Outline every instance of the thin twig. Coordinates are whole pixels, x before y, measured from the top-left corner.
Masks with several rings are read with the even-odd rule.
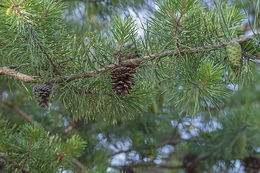
[[[23,166],[24,169],[31,155],[32,151],[32,147],[34,142],[33,138],[34,138],[33,134],[31,134],[29,147],[27,153],[25,157],[25,160]]]
[[[140,167],[154,167],[158,168],[171,169],[180,169],[185,167],[182,165],[176,165],[162,164],[158,164],[147,162],[149,163],[140,163],[127,165],[125,165],[133,168]],[[117,168],[122,168],[122,166],[111,166],[113,165],[109,166],[109,167],[119,169]]]
[[[0,102],[8,106],[12,111],[17,112],[20,117],[21,117],[29,123],[32,124],[36,124],[31,117],[30,117],[19,108],[9,101],[5,99],[3,99],[0,95]]]
[[[121,150],[117,152],[113,153],[109,155],[108,156],[108,157],[112,157],[119,154],[123,153],[127,153],[133,150],[132,149],[131,147],[130,149],[126,150]]]
[[[181,20],[183,16],[185,13],[185,12],[186,11],[182,10],[179,17],[178,18],[176,25],[174,25],[174,31],[175,29],[174,33],[173,38],[176,45],[177,49],[181,56],[185,55],[184,54],[183,52],[182,54],[182,49],[180,48],[179,37],[179,29],[181,25]],[[173,14],[171,17],[172,17],[173,21],[175,21]]]
[[[20,9],[20,5],[24,4],[26,2],[23,0],[21,0],[19,4],[16,4],[14,0],[11,0],[12,4],[12,7],[18,16],[26,20],[30,26],[30,33],[33,38],[43,54],[45,55],[47,59],[51,64],[53,66],[53,70],[57,75],[61,75],[60,70],[61,70],[57,64],[53,61],[49,54],[45,51],[43,47],[40,43],[40,42],[36,36],[34,31],[33,28],[33,23],[29,20],[28,16],[24,15],[21,11]]]
[[[34,31],[32,27],[32,24],[30,27],[30,32],[36,43],[39,48],[40,48],[41,52],[45,55],[47,59],[51,64],[53,68],[53,70],[57,75],[61,75],[60,70],[61,70],[58,65],[54,62],[50,56],[44,49],[40,43],[40,42],[36,36]]]

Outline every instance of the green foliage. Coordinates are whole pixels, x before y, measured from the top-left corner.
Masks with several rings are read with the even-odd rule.
[[[0,143],[0,159],[5,160],[6,164],[3,172],[21,172],[23,169],[32,171],[33,172],[56,172],[60,169],[71,169],[71,167],[68,167],[68,163],[71,159],[72,156],[77,156],[81,154],[85,147],[86,143],[78,136],[73,136],[64,143],[58,135],[51,135],[47,132],[41,127],[28,125],[20,126],[12,126],[5,121],[1,120]]]
[[[224,74],[223,66],[214,65],[214,62],[205,60],[202,63],[199,59],[196,65],[195,62],[188,58],[175,65],[178,67],[174,68],[182,73],[174,78],[179,82],[171,85],[173,96],[171,100],[179,108],[184,111],[188,114],[192,112],[195,114],[201,110],[206,110],[212,106],[217,106],[222,102],[221,100],[225,97],[227,93],[223,89],[226,85],[221,79]],[[191,68],[195,66],[198,68]]]
[[[225,50],[221,50],[208,56],[202,52],[188,54],[179,53],[193,47],[208,45],[227,38],[236,36],[240,25],[243,19],[243,14],[238,13],[238,8],[225,8],[224,12],[219,9],[206,11],[199,1],[187,0],[183,1],[162,1],[158,3],[159,9],[149,23],[151,31],[146,33],[147,40],[137,37],[135,21],[131,17],[127,18],[114,17],[110,32],[113,36],[86,33],[84,37],[73,36],[64,29],[60,19],[64,9],[61,3],[45,1],[39,2],[27,1],[19,6],[18,12],[14,13],[7,23],[11,26],[8,32],[17,33],[18,40],[24,40],[22,44],[11,41],[2,51],[12,57],[5,65],[12,64],[18,60],[33,65],[22,69],[24,71],[40,77],[43,82],[58,74],[68,75],[85,71],[94,71],[110,64],[115,64],[135,55],[139,50],[141,55],[171,50],[175,50],[179,55],[165,58],[155,63],[149,69],[150,63],[146,63],[148,68],[138,69],[135,79],[135,85],[130,95],[126,97],[117,97],[111,87],[111,80],[108,73],[102,73],[88,79],[80,79],[74,80],[74,84],[66,83],[58,84],[59,91],[56,97],[63,101],[64,105],[73,115],[74,119],[84,118],[89,119],[101,119],[115,122],[119,119],[131,119],[137,114],[148,109],[147,105],[152,104],[152,99],[157,93],[154,88],[157,82],[162,80],[167,86],[171,86],[172,92],[168,93],[170,98],[174,98],[176,107],[182,111],[195,114],[200,111],[207,109],[212,105],[218,107],[222,99],[227,95],[225,88],[229,83],[223,83],[223,78],[225,73],[224,68],[227,64],[223,57]],[[174,71],[175,78],[170,78],[169,73],[172,69],[172,63],[176,67]],[[18,47],[19,51],[14,51],[11,55],[9,50],[13,49],[12,44]],[[4,34],[5,39],[15,39],[9,34]],[[134,45],[135,49],[129,49],[129,44]],[[51,27],[47,27],[48,24],[57,21]],[[30,15],[35,11],[39,11],[34,16]],[[27,11],[21,15],[19,11]],[[182,60],[178,60],[178,56],[182,56]],[[11,6],[9,1],[6,6]],[[78,92],[85,91],[82,95]],[[5,12],[1,16],[6,17]],[[166,82],[165,77],[170,79]],[[222,38],[221,33],[225,33]],[[29,52],[31,56],[27,57]]]
[[[165,0],[157,1],[156,11],[142,24],[143,35],[138,35],[139,29],[135,18],[110,8],[119,6],[124,9],[131,5],[145,4],[149,1],[108,1],[91,3],[71,2],[64,2],[49,0],[39,0],[16,1],[2,0],[0,4],[0,91],[0,117],[10,122],[0,121],[0,162],[6,163],[5,172],[28,170],[34,172],[56,172],[64,170],[74,170],[79,172],[87,166],[89,172],[106,172],[108,167],[118,170],[124,165],[135,167],[136,172],[161,172],[165,168],[177,173],[193,169],[199,172],[211,172],[238,171],[234,166],[235,160],[242,166],[243,159],[250,156],[259,157],[260,131],[259,103],[260,97],[259,64],[256,60],[259,55],[259,36],[247,37],[245,42],[240,28],[247,15],[238,8],[223,1],[212,3],[213,7],[205,6],[198,0]],[[136,65],[135,84],[128,95],[119,96],[112,88],[111,70],[126,65]],[[53,83],[52,101],[47,109],[38,108],[32,92],[33,85],[16,76],[21,73],[33,77],[37,83]],[[81,23],[85,19],[91,19],[90,23],[104,23],[103,33],[89,31],[97,26],[87,29],[88,22]],[[21,117],[33,118],[44,127],[25,125]],[[80,14],[81,19],[72,21],[68,16],[75,12],[81,13],[80,6],[85,14]],[[184,161],[191,157],[192,166],[188,167]],[[233,77],[229,66],[238,74],[239,78]],[[101,16],[111,12],[117,16],[113,17]],[[8,67],[8,73],[4,72],[2,67]],[[84,166],[77,162],[74,157],[77,157]],[[86,149],[84,140],[89,142]],[[123,160],[115,161],[123,155]]]
[[[260,41],[259,43],[260,39],[258,38],[254,39],[253,39],[249,41],[245,42],[242,44],[241,45],[242,49],[250,56],[256,56],[256,57],[260,56]]]
[[[132,18],[130,16],[128,19],[124,18],[122,20],[122,18],[118,16],[119,17],[115,17],[112,26],[113,27],[111,31],[115,39],[120,47],[119,49],[120,51],[122,50],[122,46],[128,42],[129,42],[131,38],[135,38],[136,36],[136,27]]]
[[[151,106],[151,110],[155,115],[158,114],[158,108],[157,104],[155,100],[153,100]]]

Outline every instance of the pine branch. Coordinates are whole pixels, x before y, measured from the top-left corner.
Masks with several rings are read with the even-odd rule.
[[[61,70],[59,66],[54,62],[50,56],[44,49],[37,37],[34,30],[33,29],[33,23],[30,21],[28,16],[27,16],[21,11],[20,6],[21,4],[22,6],[25,2],[25,0],[21,0],[19,4],[16,4],[14,0],[11,0],[12,4],[12,7],[11,7],[19,17],[23,18],[27,21],[30,26],[30,33],[32,37],[36,43],[36,44],[44,55],[45,55],[47,59],[51,64],[53,66],[53,70],[57,75],[61,75],[60,70]]]
[[[17,112],[19,116],[26,120],[28,123],[33,124],[39,125],[39,123],[35,121],[31,118],[19,108],[9,101],[5,99],[3,99],[0,95],[0,102],[8,106],[12,111]],[[72,160],[78,168],[79,169],[79,173],[81,173],[84,169],[85,171],[85,168],[83,164],[76,159],[74,157],[73,160]],[[30,144],[24,165],[25,165],[30,156],[30,155],[32,148],[32,135],[31,137]],[[9,159],[8,157],[4,156],[2,156],[4,160],[5,157],[5,159]],[[1,159],[1,154],[0,157]]]
[[[182,118],[181,120],[180,118],[176,125],[173,129],[171,133],[169,134],[167,134],[167,140],[163,141],[157,145],[156,144],[156,148],[158,148],[162,147],[166,145],[175,145],[184,140],[173,140],[173,138],[176,134],[178,130],[178,127],[181,122]],[[124,153],[128,153],[134,150],[134,148],[130,148],[126,150],[121,150],[117,152],[113,153],[109,155],[108,156],[108,157],[112,157],[119,154]]]
[[[81,74],[75,74],[68,76],[63,76],[59,78],[55,78],[49,81],[49,83],[51,83],[55,82],[60,83],[64,81],[68,82],[81,78],[88,78],[94,76],[94,75],[106,72],[114,68],[118,67],[119,66],[115,64],[111,64],[107,66],[93,71],[89,71]],[[176,55],[177,56],[179,52],[175,50],[172,50],[164,52],[145,56],[142,58],[136,58],[123,61],[119,64],[126,66],[132,65],[135,64],[141,64],[147,61],[157,59],[163,58],[167,56],[172,56]],[[215,50],[226,46],[229,42],[230,41],[227,41],[223,43],[219,43],[215,45],[209,46],[205,46],[187,49],[188,50],[181,50],[180,54],[181,53],[193,53],[210,50]],[[250,40],[254,38],[260,34],[256,34],[258,35],[249,36],[242,39],[238,39],[234,40],[238,42],[238,43],[242,43]]]
[[[19,116],[26,120],[28,123],[38,125],[40,124],[36,121],[35,121],[25,113],[19,108],[9,101],[5,99],[3,99],[0,95],[0,102],[8,106],[12,111],[17,112]],[[72,158],[73,163],[78,167],[79,173],[80,173],[85,170],[85,168],[83,164],[81,162],[74,158]],[[32,147],[32,136],[31,138],[30,145],[28,151],[27,156],[26,154],[26,159],[25,163],[26,163],[30,156],[31,151]],[[4,159],[9,159],[9,158],[5,156],[1,156],[0,154],[0,158],[2,157]]]
[[[181,50],[183,49],[180,48],[179,35],[179,29],[181,25],[181,20],[185,13],[185,12],[183,9],[180,13],[180,17],[179,15],[176,25],[174,25],[174,33],[173,38],[176,45],[177,49],[179,52],[182,57],[184,55]],[[171,17],[174,22],[174,17],[172,13],[171,16]]]
[[[25,64],[21,64],[17,66],[9,66],[10,69],[15,69],[16,70],[21,68],[22,67],[30,66],[30,63],[23,63]]]
[[[9,158],[8,156],[0,155],[0,159],[5,160],[5,161],[10,163],[11,164],[13,168],[17,169],[21,169],[21,172],[24,173],[31,173],[31,171],[27,170],[26,169],[21,167],[18,163]]]
[[[161,164],[157,164],[148,162],[146,163],[140,163],[127,165],[125,165],[133,168],[140,167],[154,167],[158,168],[171,169],[177,169],[184,168],[184,166],[182,165],[177,165]],[[109,166],[112,168],[116,168],[117,169],[123,167],[121,166],[111,166],[113,165]]]
[[[130,149],[126,150],[121,150],[117,152],[113,153],[109,155],[108,156],[108,157],[112,157],[119,154],[123,153],[127,153],[133,150],[132,149],[131,147]]]
[[[30,25],[30,32],[35,41],[37,45],[41,51],[46,57],[47,59],[51,64],[53,68],[53,70],[57,75],[61,75],[60,70],[61,70],[59,66],[54,62],[50,56],[44,49],[40,43],[40,41],[38,40],[32,27],[32,25]]]
[[[5,99],[3,99],[0,95],[0,102],[6,105],[13,111],[19,113],[17,114],[29,123],[32,124],[37,124],[32,118],[25,113],[19,108],[15,105],[9,101]]]
[[[11,163],[14,168],[19,168],[21,167],[17,164],[19,163],[15,163],[17,162],[11,160],[10,158],[6,156],[0,155],[0,159],[2,159],[6,161]]]
[[[151,60],[163,58],[169,56],[176,56],[180,53],[194,53],[212,50],[214,50],[225,47],[229,42],[230,41],[226,41],[226,42],[216,44],[216,45],[205,46],[192,48],[184,50],[181,50],[181,52],[174,50],[167,51],[165,52],[148,55],[141,58],[138,57],[133,59],[129,59],[121,62],[120,64],[126,66],[132,65],[134,64],[138,65]],[[56,78],[54,78],[47,82],[48,83],[55,83],[53,82],[59,83],[66,82],[70,82],[77,79],[93,77],[95,75],[103,73],[118,67],[118,65],[116,64],[111,64],[104,67],[96,70],[90,71],[86,71],[88,72],[78,74],[74,74],[67,76],[60,76]],[[0,67],[0,75],[7,75],[25,82],[30,83],[37,83],[37,79],[35,77],[24,74],[21,73],[7,67]],[[234,39],[239,43],[243,43],[250,40],[254,38],[260,34],[258,34],[239,39]]]
[[[240,128],[236,131],[234,133],[230,138],[230,139],[225,141],[225,142],[218,146],[214,148],[215,153],[219,152],[221,150],[231,143],[232,143],[232,142],[241,132],[245,131],[248,127],[248,125],[246,125]],[[213,155],[215,154],[213,153],[212,152],[207,154],[201,155],[196,159],[196,163],[197,162],[201,160],[205,160],[207,158],[212,156]]]
[[[10,76],[24,82],[29,83],[37,83],[37,81],[36,77],[31,76],[18,72],[13,69],[9,67],[0,67],[0,75],[5,75]]]
[[[34,136],[32,135],[31,134],[29,147],[27,153],[25,157],[25,160],[23,164],[23,169],[24,169],[27,163],[30,158],[32,152],[33,140]]]

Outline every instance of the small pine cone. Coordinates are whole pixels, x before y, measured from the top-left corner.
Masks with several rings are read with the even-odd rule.
[[[134,169],[132,167],[128,166],[123,166],[122,169],[122,173],[134,173]]]
[[[195,166],[195,162],[196,156],[192,154],[188,154],[184,157],[183,161],[183,165],[185,168],[187,172],[188,173],[196,173]]]
[[[245,172],[248,173],[258,173],[260,170],[260,158],[258,157],[248,156],[250,157],[246,157],[243,161],[243,165],[245,166]]]
[[[241,74],[242,66],[242,50],[241,46],[238,42],[234,41],[232,41],[228,43],[226,47],[226,51],[231,67],[232,70],[239,75]]]
[[[134,85],[135,84],[134,79],[135,79],[133,75],[135,72],[136,74],[136,66],[132,65],[134,66],[121,66],[116,68],[112,70],[111,74],[112,84],[112,88],[120,97],[120,95],[125,96],[126,94],[130,94],[130,90],[132,89],[132,85]]]
[[[35,98],[39,99],[37,100],[38,104],[40,107],[44,107],[44,108],[48,107],[48,102],[49,104],[50,97],[52,86],[51,84],[45,84],[41,85],[36,85],[33,87],[33,91]]]

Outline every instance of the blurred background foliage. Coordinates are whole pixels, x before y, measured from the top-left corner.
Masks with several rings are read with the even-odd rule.
[[[68,7],[67,11],[64,15],[64,19],[67,25],[70,29],[78,34],[82,34],[88,31],[104,32],[108,30],[111,20],[111,16],[118,14],[129,16],[133,16],[139,19],[143,22],[152,15],[153,12],[156,8],[156,0],[100,0],[87,2],[87,3],[82,0],[72,1],[74,0],[64,0]],[[250,22],[254,24],[255,16],[260,20],[259,14],[255,14],[255,9],[253,5],[253,0],[224,0],[229,2],[230,4],[235,5],[241,9],[241,11],[246,10],[250,18]],[[204,6],[208,8],[213,8],[214,4],[212,0],[202,0],[201,2]],[[243,30],[246,31],[250,30],[249,25],[246,20],[243,26]],[[223,2],[223,0],[218,0],[215,2]]]
[[[125,16],[135,16],[142,19],[146,16],[151,15],[154,10],[155,6],[155,1],[151,0],[131,0],[127,1],[123,0],[105,0],[89,2],[85,3],[84,1],[71,1],[73,0],[65,2],[68,4],[68,9],[64,15],[64,19],[70,29],[78,34],[86,33],[84,32],[89,31],[102,32],[100,31],[106,32],[109,28],[112,16],[115,15],[121,14]]]

